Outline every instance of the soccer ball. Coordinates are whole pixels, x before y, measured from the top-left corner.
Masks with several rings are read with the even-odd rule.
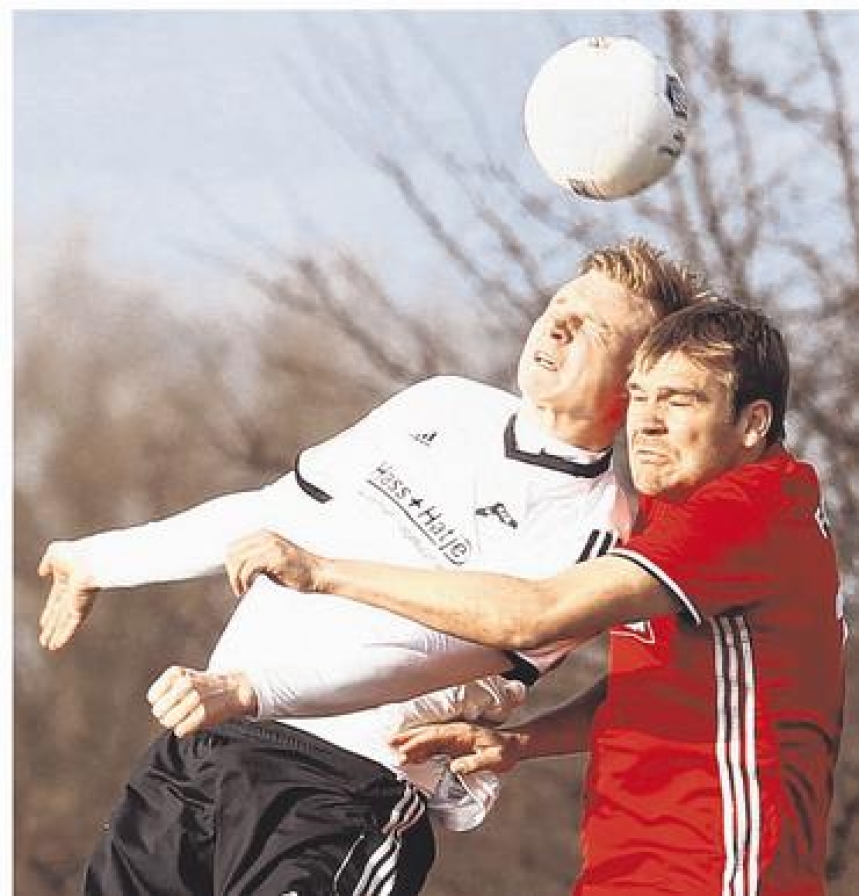
[[[634,195],[656,182],[668,173],[684,150],[688,120],[687,96],[681,80],[671,66],[634,39],[614,37],[592,37],[576,40],[554,53],[539,70],[528,91],[524,108],[524,124],[527,141],[539,164],[552,181],[575,194],[594,199],[613,199]]]

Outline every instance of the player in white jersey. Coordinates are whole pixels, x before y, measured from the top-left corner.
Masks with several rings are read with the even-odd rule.
[[[423,810],[441,775],[438,765],[400,768],[388,739],[405,725],[457,717],[500,719],[520,700],[522,687],[564,658],[569,643],[532,655],[503,653],[450,637],[390,614],[336,598],[305,598],[260,576],[237,607],[203,672],[172,667],[152,687],[153,711],[171,732],[156,741],[137,771],[87,870],[86,894],[247,893],[310,896],[332,893],[404,896],[419,891],[433,857],[432,838]],[[266,489],[219,498],[163,521],[49,546],[39,570],[55,579],[42,620],[42,644],[54,650],[64,644],[86,617],[100,588],[169,581],[218,571],[232,551],[243,557],[276,549],[280,536],[297,538],[318,552],[431,567],[494,570],[539,577],[606,550],[630,527],[630,506],[610,469],[610,445],[623,416],[625,376],[633,351],[654,320],[700,293],[699,280],[639,240],[587,256],[580,276],[561,289],[535,324],[519,362],[522,398],[466,380],[442,376],[408,388],[344,433],[298,457],[294,471]]]

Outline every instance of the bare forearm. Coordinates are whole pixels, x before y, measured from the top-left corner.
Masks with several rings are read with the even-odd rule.
[[[401,732],[393,738],[392,743],[399,750],[402,762],[421,763],[441,753],[453,757],[451,769],[460,774],[484,770],[505,773],[527,760],[589,751],[593,718],[606,693],[606,683],[603,679],[569,702],[515,726],[501,729],[460,722],[424,725]]]
[[[580,565],[550,579],[532,580],[488,573],[431,571],[356,561],[335,560],[316,557],[311,564],[308,589],[336,594],[390,610],[451,634],[501,649],[526,649],[565,639],[583,642],[616,623],[673,611],[671,601],[651,577],[621,558],[606,557]]]
[[[515,738],[517,762],[533,759],[572,754],[589,751],[593,717],[606,696],[606,679],[602,678],[590,688],[567,703],[549,710],[504,731]]]
[[[527,620],[544,600],[539,582],[502,575],[466,572],[449,573],[392,566],[361,561],[320,559],[312,590],[345,596],[407,616],[429,626],[496,648],[511,649],[534,645],[519,644]]]

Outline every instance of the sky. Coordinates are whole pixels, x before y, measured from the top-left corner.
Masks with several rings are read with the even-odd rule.
[[[448,148],[477,144],[489,159],[505,160],[523,180],[543,178],[523,142],[520,113],[526,89],[539,64],[569,36],[631,31],[631,13],[462,12],[297,11],[23,11],[14,14],[14,205],[17,265],[26,274],[65,236],[83,227],[101,257],[134,273],[179,283],[190,294],[219,274],[211,257],[244,253],[255,238],[293,251],[320,234],[333,242],[342,239],[382,259],[416,251],[412,218],[390,185],[367,163],[365,153],[372,141],[414,164],[415,178],[430,192],[437,188],[429,171],[423,183],[418,146],[403,124],[410,116]],[[401,115],[393,115],[380,99],[392,93],[404,104]],[[456,215],[456,197],[450,197],[450,215]]]

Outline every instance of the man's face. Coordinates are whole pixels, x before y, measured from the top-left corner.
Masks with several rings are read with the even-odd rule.
[[[550,301],[545,311],[534,323],[520,357],[518,372],[519,385],[524,397],[537,406],[548,407],[569,416],[600,421],[622,416],[626,400],[626,382],[633,354],[646,333],[655,322],[655,313],[651,305],[631,293],[624,287],[600,272],[591,271],[565,284]]]
[[[635,486],[639,491],[673,501],[683,500],[698,487],[747,459],[749,426],[747,413],[741,413],[734,419],[731,390],[726,378],[690,359],[680,352],[674,352],[658,360],[653,367],[645,371],[636,366],[629,380],[629,406],[627,416],[627,432],[630,465]]]

